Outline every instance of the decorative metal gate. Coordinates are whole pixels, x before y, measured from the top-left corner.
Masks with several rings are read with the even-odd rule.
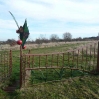
[[[29,70],[42,70],[47,69],[45,70],[50,69],[67,69],[71,71],[71,75],[73,72],[73,71],[78,70],[83,72],[84,74],[84,72],[91,73],[95,73],[97,69],[97,50],[98,46],[97,45],[99,44],[95,43],[87,46],[84,46],[80,48],[73,50],[66,51],[66,52],[46,54],[26,54],[22,55],[21,64],[21,84],[24,85],[25,85],[26,79],[27,81],[26,76],[29,74],[25,73]]]

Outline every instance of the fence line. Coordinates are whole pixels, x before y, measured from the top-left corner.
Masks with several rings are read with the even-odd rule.
[[[11,50],[9,51],[2,51],[2,54],[0,51],[0,82],[5,82],[10,78],[12,71],[12,51]]]
[[[24,86],[25,85],[26,79],[26,75],[29,75],[25,73],[28,71],[26,70],[36,70],[51,69],[67,69],[71,70],[71,74],[73,70],[78,70],[84,72],[82,73],[86,72],[90,73],[92,72],[94,73],[97,68],[97,43],[94,43],[94,44],[86,46],[86,48],[84,45],[84,47],[73,50],[71,50],[64,52],[55,53],[41,54],[22,54],[22,75],[21,73],[22,77],[21,82]]]
[[[28,53],[29,54],[25,54],[21,52],[23,51],[20,49],[20,86],[24,86],[27,80],[27,75],[29,75],[31,74],[28,71],[34,70],[33,71],[39,70],[40,71],[49,69],[53,70],[53,69],[58,73],[57,69],[63,70],[62,69],[68,70],[66,69],[70,70],[71,74],[73,74],[73,71],[79,70],[80,71],[84,73],[84,72],[91,73],[95,73],[97,70],[99,73],[99,55],[98,57],[99,49],[99,41],[97,45],[97,43],[89,44],[87,46],[83,46],[79,48],[71,50],[69,50],[65,52],[61,52],[55,53],[57,52],[52,53],[42,54],[30,54],[30,49]],[[1,53],[0,51],[0,82],[4,82],[8,80],[10,78],[12,71],[12,52],[11,50],[9,51],[4,51]],[[27,74],[27,72],[29,73],[30,74]]]

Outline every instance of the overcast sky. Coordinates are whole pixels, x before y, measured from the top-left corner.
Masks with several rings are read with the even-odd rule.
[[[29,27],[30,35],[30,39],[34,40],[39,37],[42,33],[46,38],[49,38],[51,34],[57,34],[61,39],[63,35],[63,33],[68,32],[70,32],[71,33],[73,38],[80,37],[86,37],[97,36],[99,31],[99,0],[0,0],[0,40],[15,39],[17,40],[18,38],[18,34],[16,33],[17,27],[12,17],[9,13],[8,11],[11,11],[15,17],[20,27],[21,24],[23,26],[25,19],[27,19],[27,23]]]

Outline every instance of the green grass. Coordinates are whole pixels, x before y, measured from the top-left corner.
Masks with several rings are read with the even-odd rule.
[[[11,95],[5,93],[1,91],[0,92],[0,99],[99,99],[99,76],[95,76],[89,75],[90,76],[76,77],[75,77],[64,80],[53,82],[49,82],[41,84],[35,85],[31,87],[23,88],[21,90],[17,90],[11,98]]]
[[[85,73],[78,71],[80,70],[76,71],[78,70],[74,70],[70,71],[72,70],[60,69],[46,69],[48,70],[44,69],[46,70],[39,70],[33,71],[32,69],[30,80],[30,85],[35,84],[42,83],[50,81],[60,80],[65,79],[71,77],[76,77],[74,76],[78,77],[76,76],[82,76],[87,74],[88,73],[83,74]]]
[[[58,70],[53,70],[49,69],[51,70],[47,70],[37,71],[38,70],[32,71],[32,75],[30,79],[30,86],[33,86],[31,87],[21,88],[23,89],[19,90],[17,88],[16,92],[12,93],[13,94],[8,94],[0,90],[0,99],[99,99],[99,83],[98,85],[99,80],[99,76],[95,76],[89,75],[85,73],[78,71],[64,70],[56,69]],[[45,48],[35,48],[31,50],[31,53],[36,54],[46,53],[61,52],[66,51],[70,48],[75,48],[81,44],[65,44],[63,45],[53,47]],[[12,77],[11,76],[12,81],[19,79],[20,67],[20,58],[19,56],[20,54],[18,50],[13,50],[15,51],[12,51],[13,60]],[[28,50],[24,50],[23,53],[28,53]],[[50,58],[51,58],[50,56],[48,60],[50,64],[50,60],[51,62]],[[70,66],[72,66],[72,61],[70,61]],[[42,64],[44,64],[44,60],[43,59]],[[54,81],[52,82],[46,82],[48,81]],[[59,80],[60,81],[55,81],[55,80]],[[76,65],[75,61],[74,63],[74,64]],[[80,62],[79,65],[80,66],[81,66]],[[89,56],[88,59],[90,59]],[[36,65],[38,64],[37,62]],[[66,62],[65,64],[67,64]],[[61,58],[60,59],[61,61]],[[85,65],[85,62],[84,63]],[[60,64],[61,66],[61,63]],[[80,77],[77,77],[78,76]]]

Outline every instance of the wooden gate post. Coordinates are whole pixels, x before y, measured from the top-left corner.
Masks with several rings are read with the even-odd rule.
[[[99,40],[98,42],[98,46],[97,57],[97,66],[96,71],[99,72]]]
[[[20,44],[20,89],[22,86],[22,46]]]

